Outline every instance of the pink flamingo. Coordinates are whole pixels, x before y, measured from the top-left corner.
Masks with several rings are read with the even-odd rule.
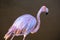
[[[37,14],[37,19],[31,15],[30,14],[26,14],[21,16],[17,18],[13,24],[9,29],[7,33],[6,33],[4,37],[5,39],[6,40],[12,35],[12,38],[9,40],[11,40],[15,37],[13,36],[19,36],[23,35],[23,37],[24,35],[23,40],[25,40],[26,36],[30,33],[34,34],[35,33],[37,32],[40,27],[40,15],[43,11],[44,12],[47,14],[48,12],[48,8],[46,6],[42,6],[39,10]]]

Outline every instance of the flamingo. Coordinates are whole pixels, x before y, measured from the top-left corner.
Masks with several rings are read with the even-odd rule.
[[[25,40],[26,37],[30,32],[32,34],[36,33],[39,29],[40,28],[40,16],[42,12],[45,12],[47,14],[48,13],[48,8],[46,6],[42,6],[39,10],[37,14],[37,18],[34,17],[35,17],[29,14],[24,14],[24,15],[20,16],[14,21],[13,25],[9,28],[8,32],[5,35],[4,37],[5,40],[7,40],[10,37],[12,38],[10,40],[13,40],[13,39],[15,36],[20,36],[23,35],[23,40]],[[12,37],[11,37],[12,36]]]

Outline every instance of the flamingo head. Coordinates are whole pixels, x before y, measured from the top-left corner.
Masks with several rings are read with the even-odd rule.
[[[42,6],[40,10],[41,12],[45,12],[47,16],[48,12],[48,8],[46,6]]]

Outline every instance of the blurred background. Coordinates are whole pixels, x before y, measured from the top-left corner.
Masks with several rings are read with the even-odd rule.
[[[37,13],[41,6],[46,5],[49,9],[49,14],[46,16],[43,12],[41,15],[41,23],[40,28],[38,32],[34,34],[29,34],[26,38],[26,40],[60,40],[60,22],[59,24],[60,20],[60,1],[58,0],[0,0],[0,40],[4,40],[3,36],[4,38],[4,36],[7,32],[10,27],[13,23],[16,18],[22,15],[28,13],[26,14],[30,14],[36,17]],[[22,40],[23,36],[18,36],[20,37],[16,37],[12,40]],[[8,40],[9,40],[9,39],[8,38]]]

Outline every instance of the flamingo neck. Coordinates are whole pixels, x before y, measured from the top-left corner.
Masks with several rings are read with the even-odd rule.
[[[40,26],[40,19],[41,11],[39,9],[37,16],[37,24],[36,28],[32,31],[32,34],[37,32],[39,30]]]
[[[42,12],[40,11],[42,10],[39,10],[37,16],[37,25],[35,29],[35,33],[36,32],[39,30],[40,26],[40,16]]]
[[[39,10],[37,14],[37,23],[39,24],[40,23],[40,19],[41,11]]]

